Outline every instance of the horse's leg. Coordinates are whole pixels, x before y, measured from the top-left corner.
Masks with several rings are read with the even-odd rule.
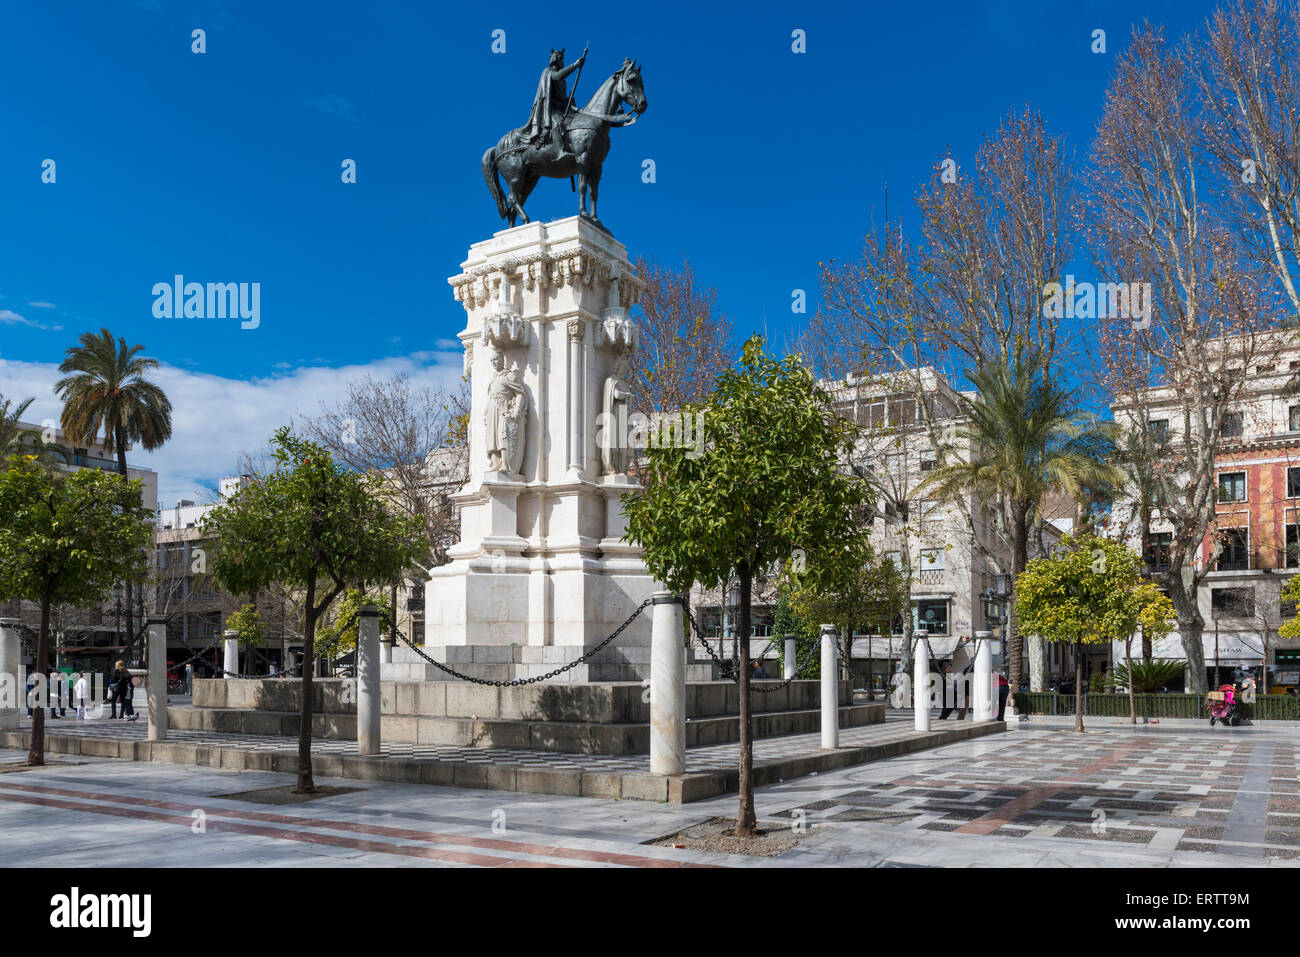
[[[593,167],[588,177],[591,194],[591,217],[595,222],[599,223],[597,208],[599,184],[602,170],[602,166],[598,165]]]
[[[524,167],[523,174],[523,178],[518,200],[517,207],[522,217],[524,225],[532,221],[524,209],[523,204],[528,198],[539,181],[539,175]]]
[[[579,163],[576,174],[580,199],[580,205],[579,214],[583,216],[587,215],[587,201],[588,181],[585,168]]]

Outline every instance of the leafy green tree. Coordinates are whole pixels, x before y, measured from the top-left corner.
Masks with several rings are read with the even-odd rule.
[[[1083,731],[1083,654],[1086,644],[1108,644],[1115,639],[1125,640],[1131,658],[1131,640],[1139,627],[1157,630],[1173,615],[1172,605],[1155,587],[1141,579],[1138,557],[1122,543],[1089,535],[1066,536],[1049,557],[1029,561],[1016,591],[1016,613],[1025,629],[1047,641],[1072,644],[1075,658],[1076,731]],[[1133,709],[1130,690],[1131,718]]]
[[[359,612],[363,605],[376,605],[379,610],[379,623],[381,630],[389,628],[391,624],[390,610],[382,594],[377,591],[368,593],[356,588],[348,588],[338,601],[332,621],[319,627],[317,634],[317,653],[321,656],[338,657],[356,649],[359,631]]]
[[[77,345],[68,349],[58,370],[65,375],[55,385],[55,390],[64,403],[61,418],[62,431],[73,444],[91,445],[102,432],[106,451],[116,453],[119,475],[128,476],[126,449],[133,442],[151,451],[160,447],[171,437],[171,403],[162,389],[145,377],[147,373],[160,367],[157,360],[140,356],[143,345],[128,346],[124,337],[114,338],[108,329],[102,328],[98,334],[87,332],[80,335]],[[127,644],[135,648],[143,634],[143,621],[137,631],[134,622],[133,581],[127,579],[124,583]]]
[[[910,591],[905,580],[890,559],[877,557],[871,547],[864,540],[855,556],[844,555],[846,568],[838,583],[828,587],[806,584],[795,575],[792,598],[801,618],[810,623],[835,623],[842,638],[843,652],[839,657],[845,672],[849,673],[852,638],[854,631],[867,631],[878,625],[888,640],[889,625],[905,614],[910,604]]]
[[[203,532],[219,542],[212,575],[221,587],[235,594],[251,594],[274,583],[304,588],[304,651],[297,793],[314,792],[311,760],[312,672],[316,627],[321,616],[346,588],[391,581],[428,549],[417,520],[394,515],[385,508],[379,476],[351,471],[336,463],[323,446],[295,437],[288,427],[281,427],[272,440],[275,469],[260,476],[227,501],[213,508],[205,518]]]
[[[1079,409],[1075,396],[1061,387],[1035,350],[1021,349],[1014,355],[966,374],[977,391],[976,397],[960,396],[961,412],[968,424],[955,428],[955,437],[970,441],[971,461],[952,461],[950,445],[939,448],[944,460],[921,485],[943,499],[958,500],[975,493],[1004,504],[1012,555],[1013,594],[1027,564],[1031,531],[1044,498],[1054,493],[1064,493],[1080,499],[1107,485],[1122,481],[1122,472],[1106,461],[1113,443],[1114,427]],[[1014,604],[1007,624],[1008,676],[1013,688],[1018,687],[1023,673],[1021,630]]]
[[[29,600],[40,604],[40,628],[34,666],[43,673],[50,662],[50,609],[58,604],[83,605],[103,600],[118,582],[143,572],[145,550],[152,540],[152,511],[141,506],[141,482],[90,468],[68,473],[44,470],[32,455],[10,460],[0,478],[0,600]],[[34,709],[29,764],[44,764],[44,708]]]
[[[229,615],[225,622],[225,630],[236,632],[238,642],[245,650],[247,670],[252,674],[254,649],[265,647],[266,641],[265,628],[255,603],[246,603]]]
[[[753,801],[749,643],[752,615],[751,602],[754,577],[769,568],[802,569],[803,587],[835,590],[855,568],[844,556],[857,554],[866,533],[855,519],[868,497],[866,484],[842,470],[854,440],[855,428],[832,414],[829,399],[797,355],[778,360],[764,352],[764,339],[755,335],[745,343],[739,366],[722,374],[704,405],[687,409],[703,414],[704,454],[663,441],[648,448],[644,492],[627,500],[628,529],[624,539],[640,544],[649,570],[673,591],[684,592],[696,584],[715,589],[730,575],[739,581],[740,744],[738,836],[754,836],[756,824]]]
[[[803,617],[791,596],[791,588],[787,585],[779,588],[773,619],[773,633],[778,643],[779,659],[784,670],[785,662],[785,637],[794,636],[796,644],[795,648],[796,664],[802,660],[806,663],[799,677],[810,680],[820,678],[820,657],[814,652],[819,642],[819,625]]]

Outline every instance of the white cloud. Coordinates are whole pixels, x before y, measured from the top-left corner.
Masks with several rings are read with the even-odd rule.
[[[48,327],[38,322],[28,319],[21,315],[9,309],[0,309],[0,324],[11,325],[21,325],[44,330]]]
[[[38,301],[28,302],[28,306],[36,308],[51,309],[56,308],[54,304],[48,302]]]
[[[158,471],[159,499],[167,508],[182,498],[205,502],[221,477],[233,473],[240,453],[263,450],[276,427],[319,413],[321,403],[333,404],[343,396],[349,382],[368,374],[383,378],[405,372],[417,384],[451,388],[461,376],[462,357],[459,349],[375,360],[367,364],[338,367],[315,366],[299,368],[285,374],[247,380],[227,378],[163,364],[151,377],[168,395],[173,405],[172,440],[151,454],[137,449],[128,454],[128,463]],[[59,419],[61,406],[52,389],[59,376],[56,364],[0,359],[0,394],[13,399],[36,398],[23,419],[36,423]]]

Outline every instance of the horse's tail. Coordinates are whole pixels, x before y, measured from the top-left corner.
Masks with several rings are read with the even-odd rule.
[[[500,217],[504,220],[508,215],[508,207],[507,200],[498,178],[496,166],[497,152],[495,147],[488,149],[482,156],[482,168],[484,177],[488,187],[496,203]]]

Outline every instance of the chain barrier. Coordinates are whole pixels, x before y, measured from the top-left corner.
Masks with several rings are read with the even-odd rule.
[[[690,610],[683,605],[684,612],[691,625],[698,641],[718,665],[721,672],[727,663],[734,664],[737,673],[727,679],[739,685],[738,662],[734,656],[730,662],[723,659],[712,649],[705,638],[697,620]],[[807,666],[814,652],[818,651],[818,643],[814,642],[802,660],[796,659],[796,666],[792,676],[773,686],[758,686],[751,683],[751,691],[760,694],[768,694],[781,690],[797,679]],[[758,658],[762,657],[770,650],[776,639],[771,639]]]
[[[618,637],[652,602],[654,598],[646,598],[614,632],[597,645],[574,660],[547,674],[525,679],[515,679],[507,681],[496,681],[465,675],[433,659],[417,646],[399,629],[393,629],[397,637],[409,648],[428,663],[455,678],[484,686],[499,687],[521,686],[542,682],[566,672],[588,660]]]

